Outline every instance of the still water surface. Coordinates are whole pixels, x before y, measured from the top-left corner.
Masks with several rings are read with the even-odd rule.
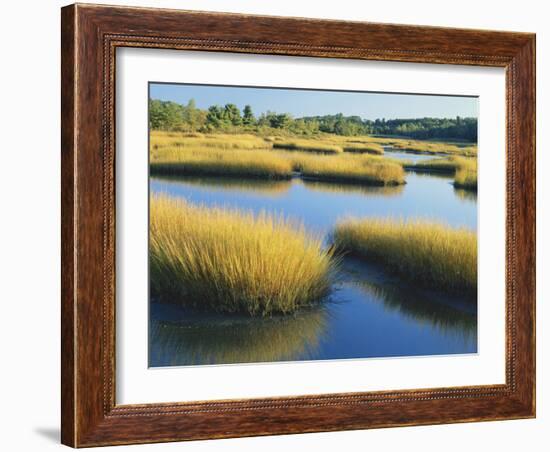
[[[466,299],[419,288],[390,275],[370,264],[347,258],[330,300],[318,308],[301,311],[297,315],[262,319],[234,316],[193,313],[172,305],[151,302],[149,362],[151,366],[192,365],[277,361],[385,357],[472,353],[477,352],[477,307],[475,299]],[[278,182],[252,181],[216,178],[151,178],[151,194],[163,193],[199,204],[279,213],[301,220],[310,231],[326,236],[339,219],[351,216],[360,217],[428,218],[475,230],[477,226],[477,204],[475,194],[454,189],[451,178],[431,175],[408,173],[406,186],[388,188],[330,184],[296,179]]]
[[[426,154],[400,151],[393,148],[385,148],[385,155],[390,158],[401,160],[406,160],[412,162],[410,163],[415,163],[428,160],[432,160],[439,157],[448,157],[447,155],[439,154]]]

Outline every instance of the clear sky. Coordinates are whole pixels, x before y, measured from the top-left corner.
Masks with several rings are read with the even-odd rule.
[[[478,101],[477,97],[457,97],[453,96],[356,92],[269,88],[256,88],[200,85],[164,84],[150,83],[150,98],[186,104],[191,99],[195,100],[197,107],[205,109],[214,104],[223,105],[230,103],[236,104],[241,110],[248,103],[256,116],[268,110],[279,113],[289,113],[295,117],[324,115],[342,113],[346,116],[357,115],[364,119],[383,119],[434,117],[440,118],[477,117]]]

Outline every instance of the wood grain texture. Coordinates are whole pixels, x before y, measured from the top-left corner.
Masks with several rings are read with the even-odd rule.
[[[76,145],[75,140],[75,70],[74,50],[76,46],[74,24],[74,8],[67,8],[62,10],[62,19],[61,40],[62,44],[61,59],[62,82],[61,87],[62,96],[61,101],[62,120],[61,141],[61,172],[62,176],[61,187],[61,216],[62,238],[61,243],[62,269],[61,294],[62,298],[61,339],[61,377],[62,403],[61,410],[63,417],[61,439],[64,444],[75,444],[75,408],[76,388],[74,384],[75,370],[74,352],[75,328],[74,318],[76,311],[74,304],[76,300],[74,293],[74,257],[75,243],[74,226],[75,222],[74,213],[74,162]]]
[[[88,5],[77,4],[62,9],[62,443],[76,447],[367,428],[534,417],[535,411],[535,38],[532,34],[334,21]],[[507,135],[506,314],[506,384],[502,385],[221,401],[120,406],[115,404],[115,199],[114,80],[117,47],[142,47],[341,58],[505,67],[506,71]]]

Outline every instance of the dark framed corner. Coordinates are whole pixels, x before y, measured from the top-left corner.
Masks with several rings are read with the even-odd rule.
[[[535,34],[352,22],[75,4],[62,8],[62,151],[62,444],[80,447],[376,428],[399,426],[530,418],[535,417]],[[116,183],[115,100],[117,48],[140,48],[311,57],[493,67],[506,69],[506,319],[505,384],[363,392],[189,402],[175,400],[169,403],[118,405],[115,398],[116,362],[115,320],[116,267],[115,188]]]

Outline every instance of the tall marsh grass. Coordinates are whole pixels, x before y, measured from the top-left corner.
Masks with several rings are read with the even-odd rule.
[[[316,140],[292,140],[290,141],[276,141],[272,143],[274,149],[280,149],[298,151],[310,152],[328,154],[338,154],[343,152],[343,148],[337,145],[328,143],[324,143]]]
[[[404,138],[373,136],[368,135],[347,137],[327,134],[322,136],[323,142],[330,142],[344,147],[356,144],[364,144],[366,145],[377,144],[381,146],[389,146],[404,152],[418,153],[423,154],[439,154],[456,155],[469,157],[473,157],[477,155],[477,144],[461,143],[445,141],[425,140],[417,140]]]
[[[151,149],[202,147],[221,150],[241,149],[239,150],[264,149],[268,149],[272,146],[262,138],[251,134],[213,134],[191,133],[181,133],[158,131],[151,131],[150,138]]]
[[[477,172],[465,169],[461,169],[456,172],[455,176],[454,185],[457,188],[461,188],[467,190],[472,190],[477,191]]]
[[[336,264],[332,257],[332,252],[322,249],[322,239],[308,235],[302,224],[296,224],[280,216],[265,214],[257,215],[219,208],[208,208],[161,196],[155,196],[150,199],[150,270],[152,295],[161,299],[200,309],[222,312],[239,312],[251,315],[268,315],[278,313],[291,313],[304,306],[316,304],[330,293],[332,275]]]
[[[324,181],[365,184],[365,185],[386,186],[400,185],[405,183],[405,174],[402,166],[392,162],[388,162],[381,158],[374,158],[349,155],[347,156],[337,156],[333,157],[327,156],[323,158],[308,158],[308,156],[304,156],[294,159],[294,166],[295,170],[300,171],[304,177]]]
[[[333,182],[339,182],[381,186],[404,184],[404,172],[402,166],[380,156],[367,154],[355,155],[341,152],[331,155],[323,155],[310,151],[296,150],[289,153],[287,147],[283,150],[259,148],[252,149],[228,148],[224,149],[200,145],[186,145],[157,146],[158,137],[151,135],[150,172],[154,175],[193,175],[238,177],[272,179],[290,179],[294,173],[300,173],[304,177]],[[312,146],[325,146],[311,139]],[[172,134],[163,134],[164,139],[173,139]],[[178,138],[186,143],[194,138]],[[233,140],[234,136],[228,135],[228,140]],[[207,137],[199,140],[206,141],[212,138]]]
[[[453,292],[464,291],[474,293],[477,289],[477,234],[467,229],[455,229],[439,223],[417,220],[409,221],[385,219],[350,219],[338,223],[333,233],[333,241],[336,248],[368,260],[379,262],[404,277],[424,286],[432,286]]]
[[[478,176],[477,165],[477,161],[467,161],[458,167],[455,174],[454,185],[457,188],[468,190],[477,191]]]
[[[454,174],[454,187],[468,190],[477,191],[477,158],[467,158],[455,156],[444,158],[437,158],[415,163],[417,164],[407,164],[403,167],[408,170],[432,172],[431,171]]]
[[[407,152],[422,154],[438,154],[457,155],[467,157],[473,157],[477,156],[477,145],[460,146],[456,144],[442,142],[438,142],[415,140],[393,140],[391,146],[394,148]]]
[[[406,168],[408,169],[424,171],[434,171],[446,173],[450,174],[454,174],[458,169],[464,166],[471,166],[469,159],[463,157],[455,156],[448,157],[442,158],[441,157],[417,162],[416,164],[412,165],[407,165]]]
[[[150,174],[171,175],[194,175],[240,177],[271,179],[289,179],[292,174],[292,165],[290,161],[264,153],[251,154],[247,151],[234,151],[230,153],[206,153],[184,154],[171,159],[150,162]]]
[[[343,148],[345,152],[356,153],[364,153],[380,155],[384,154],[384,149],[382,145],[375,143],[356,143],[354,144],[345,145]]]

